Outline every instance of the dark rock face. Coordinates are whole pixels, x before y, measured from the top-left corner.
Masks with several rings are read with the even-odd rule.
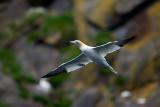
[[[3,31],[10,22],[21,17],[22,17],[29,7],[28,6],[25,1],[26,0],[2,0],[5,2],[0,3],[0,13],[1,11],[0,16],[1,22],[0,29],[1,29],[0,31]]]
[[[69,11],[72,9],[73,5],[72,1],[73,2],[72,0],[57,0],[51,5],[51,9],[54,9],[60,12]]]
[[[48,48],[44,46],[37,46],[33,44],[28,44],[25,38],[21,40],[14,45],[13,48],[16,53],[17,57],[22,65],[23,70],[25,74],[29,74],[28,73],[32,75],[38,79],[39,78],[46,73],[50,71],[53,67],[57,65],[55,61],[58,61],[59,55],[59,54],[56,50],[49,48]]]
[[[75,101],[75,104],[74,102],[73,107],[96,107],[97,102],[100,100],[101,96],[101,95],[100,91],[96,88],[91,88],[87,90]]]
[[[25,100],[27,101],[22,101],[14,105],[16,106],[13,107],[44,107],[42,105],[36,102],[35,102],[29,100]]]
[[[139,50],[132,52],[127,51],[125,50],[120,52],[120,53],[117,60],[116,65],[120,72],[120,74],[128,78],[129,78],[129,82],[133,85],[131,87],[141,86],[141,85],[146,83],[146,81],[151,81],[157,78],[157,71],[156,69],[154,70],[155,65],[154,67],[153,63],[155,63],[155,58],[158,53],[157,51],[155,39],[157,38],[153,38],[153,40],[148,41],[147,45],[144,46]],[[124,58],[125,56],[125,60]],[[157,39],[158,41],[158,38]],[[150,70],[151,69],[153,70]],[[129,71],[131,72],[128,72]]]
[[[136,102],[132,101],[132,100],[119,98],[120,99],[116,102],[115,107],[140,107],[142,106],[138,106],[138,105]]]
[[[55,0],[27,0],[28,4],[35,7],[41,6],[46,7],[50,6],[54,1],[57,1]]]
[[[155,10],[149,13],[145,10],[153,4],[149,4],[158,0],[123,0],[119,1],[115,0],[108,0],[108,2],[117,1],[113,10],[115,13],[112,12],[105,18],[107,22],[106,27],[115,34],[118,39],[123,39],[129,36],[135,35],[139,38],[134,42],[125,46],[111,58],[111,66],[115,62],[116,67],[113,67],[120,73],[119,77],[108,73],[107,69],[105,69],[105,75],[101,70],[101,74],[95,73],[100,71],[100,67],[92,66],[87,65],[86,70],[82,69],[81,73],[75,72],[75,76],[73,72],[69,74],[72,79],[68,80],[60,77],[49,81],[53,84],[52,90],[43,94],[42,90],[38,90],[37,86],[38,86],[37,82],[41,76],[49,72],[53,68],[59,65],[59,59],[65,53],[61,53],[54,48],[54,45],[59,42],[56,38],[54,30],[48,33],[46,37],[42,38],[40,36],[40,41],[48,36],[53,36],[53,41],[48,39],[52,45],[50,46],[39,43],[40,44],[29,43],[26,38],[30,32],[39,30],[45,25],[42,17],[38,17],[37,22],[30,23],[20,29],[16,27],[12,29],[9,24],[15,23],[19,25],[26,14],[28,10],[33,10],[40,6],[40,10],[45,8],[46,15],[50,15],[57,16],[69,10],[81,7],[83,9],[75,12],[80,15],[74,18],[78,20],[77,26],[83,27],[78,30],[81,34],[88,32],[85,21],[81,21],[83,18],[77,19],[83,16],[81,12],[85,11],[87,18],[94,11],[99,12],[97,8],[99,1],[106,3],[107,0],[0,0],[0,18],[1,22],[0,26],[0,30],[7,29],[11,29],[13,34],[16,36],[10,46],[2,45],[5,40],[10,43],[11,40],[7,39],[3,40],[0,39],[0,48],[4,48],[12,53],[13,52],[22,68],[22,74],[26,75],[30,74],[29,80],[21,78],[17,81],[12,75],[6,75],[1,69],[1,60],[0,63],[0,104],[3,102],[8,104],[12,107],[48,107],[62,104],[65,107],[64,105],[70,105],[70,102],[73,103],[72,107],[160,107],[160,90],[158,82],[160,75],[160,45],[159,30],[160,29],[159,22],[159,10],[160,4],[156,4],[157,6]],[[131,97],[123,98],[119,95],[122,90],[127,90],[128,88],[133,95]],[[88,41],[88,35],[84,35],[81,39]],[[61,84],[63,79],[64,84],[54,87],[54,83]],[[59,48],[67,45],[64,42],[61,46],[56,46]],[[63,36],[58,37],[68,40],[69,37],[64,38]],[[41,32],[37,32],[46,35],[45,31]],[[58,35],[64,33],[57,31]],[[48,17],[52,24],[52,18]],[[75,3],[80,6],[74,7]],[[34,83],[32,79],[38,80]],[[101,10],[108,9],[103,7]],[[71,53],[75,51],[70,49]],[[75,99],[72,101],[67,101],[71,99]],[[44,82],[40,85],[45,85]],[[48,105],[43,104],[48,102]],[[54,41],[58,41],[58,42],[52,43]],[[143,4],[145,1],[147,4]],[[62,18],[61,20],[67,20]],[[108,38],[102,41],[110,39]],[[142,3],[143,5],[138,5]],[[152,25],[154,26],[152,30]],[[69,48],[65,50],[68,51]],[[28,96],[26,97],[26,92]],[[73,37],[77,38],[78,36]],[[153,16],[149,15],[153,14]],[[25,30],[30,29],[32,30]]]
[[[18,92],[18,88],[17,90],[16,84],[14,80],[11,79],[13,78],[4,75],[1,73],[0,74],[0,95],[1,93],[0,98],[0,102],[1,102],[5,103],[9,105],[13,105],[16,104],[16,103],[19,99]],[[0,70],[0,72],[2,72],[2,70]]]
[[[0,0],[0,3],[4,3],[9,1],[11,0]]]
[[[160,98],[159,100],[160,93],[160,87],[157,88],[157,89],[148,100],[146,104],[145,103],[145,107],[159,107],[160,105]]]

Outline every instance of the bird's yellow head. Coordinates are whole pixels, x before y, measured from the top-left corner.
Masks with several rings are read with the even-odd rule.
[[[79,47],[80,47],[85,44],[79,40],[73,40],[75,41],[70,41],[70,43],[74,44]]]

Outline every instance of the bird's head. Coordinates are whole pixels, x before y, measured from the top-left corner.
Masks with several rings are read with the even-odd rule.
[[[79,40],[73,40],[75,41],[70,41],[70,43],[74,44],[79,47],[81,47],[84,43]]]

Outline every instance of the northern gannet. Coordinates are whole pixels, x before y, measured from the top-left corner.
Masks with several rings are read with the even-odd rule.
[[[70,41],[70,43],[74,44],[81,50],[81,54],[73,59],[67,62],[63,63],[46,75],[45,75],[41,78],[46,78],[62,73],[67,72],[67,73],[81,68],[88,64],[89,63],[94,62],[103,67],[109,67],[112,72],[116,74],[118,73],[108,64],[108,63],[105,58],[106,54],[107,56],[108,54],[118,50],[126,44],[134,39],[135,38],[134,36],[127,39],[118,41],[109,42],[105,44],[98,46],[95,47],[89,46],[79,40]]]

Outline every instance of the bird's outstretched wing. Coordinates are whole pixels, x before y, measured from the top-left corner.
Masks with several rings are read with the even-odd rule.
[[[92,62],[92,61],[83,54],[81,53],[80,55],[69,61],[61,64],[61,65],[51,71],[51,72],[41,78],[46,78],[56,75],[60,73],[69,72],[79,69],[82,67],[83,67],[89,63]]]
[[[127,39],[118,41],[110,42],[107,43],[96,47],[94,48],[96,52],[97,52],[102,56],[104,57],[108,54],[118,50],[126,44],[130,42],[134,39],[135,39],[135,36],[133,36]]]

